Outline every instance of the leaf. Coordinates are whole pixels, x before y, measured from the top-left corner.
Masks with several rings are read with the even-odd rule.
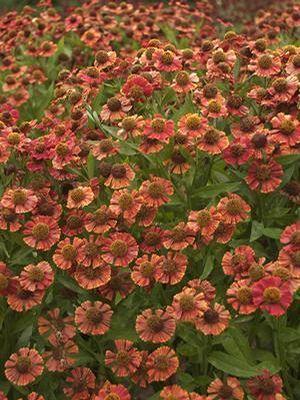
[[[192,197],[196,196],[202,198],[210,198],[218,195],[222,193],[230,192],[234,192],[235,191],[239,188],[240,182],[231,182],[227,183],[223,183],[212,185],[207,186],[197,190],[197,192],[192,195]]]
[[[290,164],[295,163],[293,162],[298,162],[300,159],[300,155],[298,154],[291,154],[282,156],[276,158],[276,162],[277,161],[284,166]]]
[[[252,366],[248,363],[236,357],[232,356],[220,351],[213,351],[208,358],[209,363],[213,365],[216,368],[224,372],[238,377],[245,378],[249,378],[256,375],[260,372],[257,368]]]
[[[88,154],[87,161],[87,170],[89,179],[92,179],[95,175],[95,159],[91,152]]]
[[[201,279],[205,279],[209,276],[213,269],[214,265],[214,259],[213,255],[209,252],[206,257],[204,268],[202,273],[200,277]]]
[[[25,328],[24,330],[19,338],[17,342],[17,347],[20,348],[25,346],[29,344],[30,339],[32,335],[33,330],[33,326],[32,324]]]
[[[263,224],[257,221],[253,221],[252,223],[250,239],[250,242],[252,242],[256,240],[262,236],[263,235],[263,231],[264,227]]]
[[[263,234],[268,237],[275,239],[279,239],[282,232],[282,229],[278,228],[263,228]]]
[[[244,360],[252,365],[254,364],[254,360],[252,350],[250,347],[248,340],[239,328],[231,327],[220,337],[220,342],[229,354]]]

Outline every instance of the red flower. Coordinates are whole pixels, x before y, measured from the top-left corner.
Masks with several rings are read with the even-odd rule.
[[[118,267],[125,267],[137,257],[138,251],[138,246],[135,239],[131,235],[127,233],[115,232],[117,233],[113,233],[108,237],[103,239],[102,250],[103,251],[102,258],[106,263],[112,264]]]
[[[149,82],[147,79],[142,76],[134,74],[135,75],[130,75],[125,83],[122,88],[122,92],[129,98],[133,99],[135,101],[144,101],[146,97],[150,97],[153,91],[153,87]]]
[[[23,232],[24,236],[23,240],[28,246],[36,248],[37,250],[41,250],[45,251],[50,249],[55,243],[57,243],[60,237],[60,229],[56,221],[49,217],[41,216],[36,216],[26,223]]]
[[[94,400],[107,400],[111,399],[122,400],[131,400],[131,397],[128,391],[123,385],[119,384],[111,384],[110,382],[106,382],[103,386],[94,397]]]
[[[281,165],[273,160],[271,158],[268,162],[259,161],[255,161],[250,165],[246,179],[245,179],[249,186],[253,190],[258,190],[264,193],[268,193],[273,191],[280,185],[283,174],[283,170]]]
[[[253,285],[252,289],[253,301],[254,305],[266,311],[270,314],[278,317],[284,314],[290,305],[292,301],[292,295],[291,286],[289,282],[284,282],[278,277],[266,277],[261,279]]]
[[[176,327],[176,323],[171,308],[164,311],[160,309],[153,311],[150,309],[146,309],[137,317],[136,322],[135,328],[141,339],[145,341],[149,341],[153,343],[162,343],[168,341],[174,335]]]
[[[76,308],[75,313],[75,321],[77,325],[79,330],[85,334],[98,335],[102,335],[107,332],[110,326],[110,322],[113,312],[108,304],[103,303],[99,301],[93,303],[90,301],[84,301],[80,306]]]
[[[247,386],[250,391],[251,395],[255,397],[256,400],[284,400],[284,398],[281,394],[283,386],[283,382],[279,375],[271,375],[270,371],[264,370],[262,374],[253,378],[249,379],[247,383]]]
[[[175,374],[179,366],[179,361],[174,350],[171,348],[166,346],[162,346],[151,353],[147,361],[148,373],[148,382],[159,381],[164,381],[174,374]]]
[[[115,341],[116,352],[114,352],[107,350],[105,354],[105,364],[110,367],[115,374],[119,377],[123,377],[131,375],[136,372],[141,362],[142,357],[140,353],[137,349],[133,347],[133,342],[128,340],[120,339]]]

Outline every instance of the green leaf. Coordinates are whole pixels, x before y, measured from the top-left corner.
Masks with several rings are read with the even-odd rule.
[[[202,273],[200,277],[201,279],[205,279],[209,276],[213,269],[214,265],[214,259],[213,255],[209,252],[206,257],[204,268]]]
[[[88,154],[87,161],[87,170],[89,179],[92,179],[95,175],[95,159],[91,152]]]
[[[268,237],[275,239],[279,239],[282,232],[282,229],[276,228],[263,228],[263,234]]]
[[[252,242],[256,240],[262,236],[263,235],[264,225],[261,223],[257,221],[253,221],[252,223],[250,239],[250,242]]]
[[[245,378],[249,378],[256,375],[260,372],[257,368],[252,366],[247,362],[236,357],[232,356],[220,351],[215,351],[209,355],[208,359],[209,363],[213,365],[216,368],[224,372],[232,375],[238,377]]]
[[[197,192],[192,195],[192,197],[209,198],[216,196],[222,193],[230,192],[234,192],[235,191],[239,188],[240,182],[228,182],[230,183],[225,182],[227,183],[222,183],[218,184],[210,185],[197,190]]]

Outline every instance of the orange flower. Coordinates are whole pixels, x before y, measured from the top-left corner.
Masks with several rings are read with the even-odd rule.
[[[14,286],[12,291],[7,294],[7,300],[8,304],[12,310],[19,312],[27,311],[34,307],[38,305],[42,302],[45,292],[44,290],[40,290],[30,291],[25,289],[20,285],[20,281],[14,280],[13,282]]]
[[[77,282],[81,287],[85,289],[90,290],[100,287],[106,284],[110,281],[111,275],[111,267],[108,265],[103,265],[95,267],[91,266],[87,267],[87,266],[78,265],[76,269],[74,276]]]
[[[54,308],[46,313],[45,316],[40,316],[38,320],[38,330],[40,335],[45,336],[49,342],[55,344],[58,337],[63,343],[74,337],[76,333],[76,329],[73,323],[74,318],[73,316],[61,317],[59,308]]]
[[[16,214],[30,212],[36,207],[38,200],[37,196],[33,192],[32,190],[21,188],[15,189],[7,189],[4,193],[1,200],[1,205],[6,208],[13,210]]]
[[[268,193],[272,192],[280,185],[283,174],[283,170],[281,165],[273,160],[271,159],[266,162],[262,161],[255,161],[250,165],[246,179],[245,179],[249,186],[253,190],[258,190],[263,193]]]
[[[70,371],[70,375],[65,379],[66,385],[63,390],[64,394],[73,400],[89,400],[91,397],[91,393],[95,388],[95,382],[96,378],[91,369],[84,367],[78,367]]]
[[[135,190],[130,190],[125,189],[119,190],[114,192],[111,198],[110,203],[110,208],[112,212],[119,216],[120,215],[129,223],[133,223],[142,205],[141,195]]]
[[[110,367],[114,373],[118,377],[125,377],[131,375],[136,372],[141,362],[142,357],[140,353],[137,349],[133,347],[133,342],[123,339],[119,339],[115,341],[116,352],[110,351],[112,350],[107,350],[105,354],[105,362],[106,366]]]
[[[80,306],[76,308],[75,313],[75,321],[80,331],[85,334],[98,335],[102,335],[109,330],[110,324],[111,319],[113,312],[108,304],[103,303],[99,301],[95,301],[93,304],[91,301],[84,301]]]
[[[190,211],[189,216],[188,222],[188,226],[196,233],[200,232],[203,236],[210,236],[214,233],[217,228],[219,224],[219,216],[214,207],[209,208],[211,209],[204,209],[197,211]]]
[[[189,226],[183,222],[181,222],[171,230],[169,230],[165,231],[165,239],[164,237],[163,243],[164,247],[169,250],[170,249],[176,251],[182,250],[189,246],[193,244],[195,239],[193,231]]]
[[[238,379],[234,377],[228,377],[224,383],[217,377],[209,386],[207,390],[208,393],[207,400],[214,400],[212,399],[221,400],[231,399],[234,400],[244,400],[244,392]]]
[[[167,202],[168,202],[169,198],[173,193],[173,188],[171,182],[165,179],[158,177],[152,177],[151,180],[147,180],[143,182],[141,186],[139,191],[143,198],[145,203],[150,207],[158,207]]]
[[[251,285],[251,281],[247,279],[248,280],[242,280],[235,282],[233,282],[227,291],[227,301],[239,314],[246,315],[253,313],[257,308],[253,302],[252,290]]]
[[[28,246],[41,250],[45,251],[50,249],[55,243],[57,243],[60,237],[60,229],[56,221],[49,217],[41,216],[36,216],[26,223],[23,232],[24,236],[23,240]]]
[[[130,185],[131,181],[134,179],[135,175],[134,171],[131,168],[128,164],[114,164],[111,168],[110,173],[104,184],[112,189],[119,189],[124,188]]]
[[[150,383],[154,381],[164,381],[174,374],[175,374],[179,366],[179,361],[174,350],[171,348],[166,346],[162,346],[151,353],[147,361],[148,373],[148,382]]]
[[[109,382],[105,382],[105,383],[95,396],[93,400],[131,400],[131,397],[128,391],[123,385],[119,384],[112,384]]]
[[[52,284],[54,280],[54,272],[48,262],[43,261],[35,265],[30,264],[25,267],[24,268],[20,275],[20,285],[25,289],[33,292],[37,290],[44,290],[48,288]]]
[[[67,205],[68,208],[81,208],[86,206],[91,203],[94,199],[94,194],[91,188],[89,187],[78,186],[77,188],[70,190],[68,194]]]
[[[195,324],[197,330],[201,331],[205,335],[219,335],[227,328],[229,323],[230,315],[229,311],[225,309],[225,307],[215,302],[215,305],[210,307],[194,320]]]
[[[171,308],[172,306],[173,313],[177,320],[193,322],[196,317],[206,309],[208,308],[207,304],[202,293],[196,293],[196,290],[192,288],[184,288],[181,292],[176,294],[173,298]]]
[[[80,249],[84,244],[83,240],[76,237],[71,241],[68,237],[58,243],[55,252],[53,256],[53,260],[56,265],[61,269],[66,270],[72,268],[72,266],[76,265],[78,258],[78,256]]]
[[[43,364],[43,360],[39,353],[34,349],[23,347],[18,350],[17,352],[12,354],[5,364],[5,375],[8,380],[12,383],[18,386],[25,386],[35,381],[37,377],[41,375],[44,369]]]
[[[55,338],[52,342],[52,348],[48,351],[44,351],[42,356],[45,361],[45,365],[48,370],[52,372],[62,372],[68,369],[75,364],[76,361],[74,355],[78,354],[79,350],[77,345],[71,340],[63,341],[59,339]]]
[[[156,277],[157,281],[165,284],[174,285],[181,281],[185,274],[187,266],[187,258],[184,254],[177,252],[168,252],[166,256],[164,256],[163,261],[159,266]]]
[[[254,251],[251,247],[246,245],[238,246],[234,251],[234,255],[228,250],[224,255],[222,261],[222,265],[223,271],[226,275],[230,275],[236,278],[234,279],[239,279],[243,277],[247,277],[249,269],[256,260]]]
[[[165,386],[163,389],[160,393],[160,398],[162,398],[164,400],[171,400],[169,399],[176,400],[188,400],[190,399],[189,394],[186,390],[183,390],[179,385],[173,384],[175,385]]]
[[[125,267],[137,257],[138,251],[138,246],[135,239],[131,235],[127,233],[115,232],[108,237],[103,239],[102,252],[103,250],[102,258],[106,263],[112,264],[118,267]]]
[[[203,117],[201,117],[197,114],[195,114],[189,113],[180,118],[180,119],[178,123],[178,129],[180,133],[181,134],[196,139],[202,137],[203,135],[208,129],[209,128],[207,119]]]
[[[212,128],[207,130],[197,143],[197,147],[203,151],[213,155],[222,153],[223,150],[229,145],[229,141],[225,133],[221,131],[214,128]]]
[[[166,311],[159,309],[153,311],[149,309],[144,310],[141,314],[137,316],[135,328],[140,337],[144,341],[148,341],[154,343],[162,343],[167,341],[171,339],[175,332],[176,326],[175,319],[171,313],[172,310],[167,308]]]
[[[106,205],[102,205],[102,206],[92,213],[87,213],[85,220],[85,228],[88,232],[92,232],[98,234],[102,234],[106,232],[115,227],[117,223],[116,216],[111,208],[107,207]]]
[[[97,237],[93,235],[90,235],[88,239],[80,239],[82,244],[79,249],[77,259],[79,263],[86,267],[90,267],[90,266],[94,268],[101,266],[103,263],[101,256],[101,248],[102,242],[100,237]]]
[[[250,206],[237,194],[231,194],[227,197],[225,197],[220,200],[217,206],[217,210],[220,214],[225,223],[231,224],[235,224],[244,220],[248,219],[248,214],[251,210]]]
[[[146,287],[154,283],[155,278],[157,274],[158,266],[160,266],[163,260],[163,257],[155,254],[150,255],[144,255],[136,260],[131,273],[131,277],[135,284],[142,287]]]
[[[111,121],[120,120],[126,116],[126,115],[132,107],[130,100],[122,96],[118,95],[108,99],[105,105],[104,104],[100,113],[100,118],[104,121]]]

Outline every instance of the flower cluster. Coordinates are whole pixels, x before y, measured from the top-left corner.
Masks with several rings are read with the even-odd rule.
[[[190,4],[184,1],[123,3],[89,0],[63,14],[51,6],[51,0],[43,0],[34,9],[26,5],[20,13],[10,12],[0,17],[1,62],[0,69],[0,342],[0,399],[49,400],[53,399],[90,400],[224,400],[228,399],[291,400],[299,396],[299,340],[300,236],[299,207],[300,201],[299,166],[300,129],[299,102],[300,54],[299,42],[300,8],[296,1],[284,2],[261,10],[247,20],[244,29],[221,18],[214,2],[200,0]]]

